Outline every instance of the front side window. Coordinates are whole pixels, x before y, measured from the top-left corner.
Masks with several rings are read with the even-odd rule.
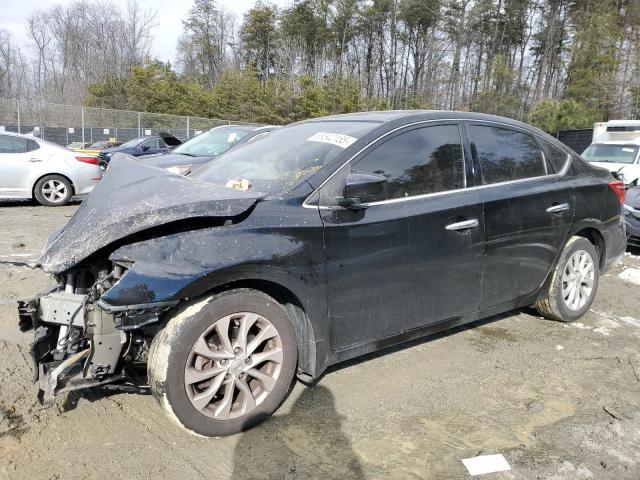
[[[385,200],[394,199],[465,188],[465,174],[463,150],[460,132],[457,124],[422,127],[400,133],[367,153],[360,159],[354,162],[351,168],[352,172],[376,173],[385,177],[389,180],[385,186]]]
[[[140,146],[143,148],[145,147],[150,149],[153,148],[159,148],[159,139],[152,139],[147,141],[146,141]]]
[[[610,144],[592,144],[583,152],[582,156],[589,162],[597,162],[634,164],[638,153],[638,145]]]
[[[24,153],[28,151],[28,142],[26,138],[17,137],[6,135],[0,135],[0,153]]]
[[[541,150],[534,138],[530,135],[510,129],[498,127],[472,125],[470,129],[473,137],[473,147],[476,151],[480,166],[483,185],[543,176],[547,174],[543,155]]]

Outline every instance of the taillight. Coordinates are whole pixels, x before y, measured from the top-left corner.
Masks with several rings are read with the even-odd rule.
[[[85,163],[96,165],[98,165],[98,159],[97,157],[89,156],[77,156],[74,158],[78,161]]]
[[[625,198],[625,186],[624,182],[618,180],[614,180],[609,182],[609,186],[618,199],[620,204],[624,204]]]

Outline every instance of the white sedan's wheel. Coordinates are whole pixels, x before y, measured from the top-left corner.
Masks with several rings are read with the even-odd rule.
[[[65,177],[58,175],[47,175],[38,181],[34,188],[34,192],[36,200],[43,205],[48,206],[61,206],[67,204],[73,194],[73,190],[70,182]]]

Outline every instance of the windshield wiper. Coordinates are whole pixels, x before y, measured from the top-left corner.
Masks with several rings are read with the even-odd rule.
[[[198,155],[190,154],[192,153],[178,152],[174,152],[172,153],[177,153],[183,155],[192,157],[196,157]]]

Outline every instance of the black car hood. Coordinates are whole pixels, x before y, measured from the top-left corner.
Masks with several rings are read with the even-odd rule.
[[[159,168],[167,168],[175,166],[190,165],[194,165],[199,166],[216,157],[214,156],[192,156],[173,153],[167,154],[157,154],[140,157],[140,161]]]
[[[173,174],[161,169],[145,164],[130,156],[117,155],[103,178],[65,226],[50,235],[39,262],[44,270],[51,273],[61,273],[85,259],[95,252],[115,242],[133,234],[174,221],[210,217],[233,217],[246,212],[265,195],[258,193],[229,189],[186,177]]]
[[[640,187],[635,187],[627,190],[625,197],[625,204],[640,210]]]

